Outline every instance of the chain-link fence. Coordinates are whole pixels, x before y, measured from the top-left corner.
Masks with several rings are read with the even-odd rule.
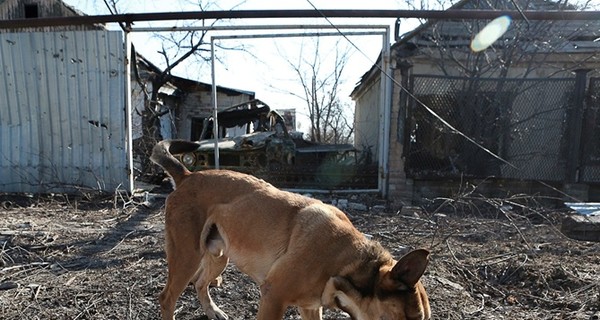
[[[583,154],[582,158],[581,181],[590,183],[593,182],[600,182],[600,78],[591,78],[588,93],[588,97],[584,114],[583,125],[582,144]]]
[[[484,178],[492,176],[500,178],[535,179],[551,181],[563,181],[566,176],[566,155],[570,141],[566,140],[568,128],[567,120],[569,108],[573,107],[575,78],[545,79],[472,79],[453,77],[414,75],[411,79],[412,94],[419,100],[413,100],[409,107],[406,140],[407,174],[414,178],[436,178],[458,176]],[[452,129],[429,111],[424,105],[457,130]]]

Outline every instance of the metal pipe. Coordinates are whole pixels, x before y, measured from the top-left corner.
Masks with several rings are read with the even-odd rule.
[[[382,65],[381,82],[383,98],[381,102],[383,109],[383,139],[381,143],[383,151],[382,163],[383,169],[383,177],[382,196],[386,199],[389,189],[389,168],[391,120],[391,103],[392,105],[391,96],[391,75],[390,50],[391,46],[389,41],[390,37],[390,30],[388,27],[384,36],[383,35],[382,54]]]
[[[301,24],[299,25],[260,25],[238,26],[189,26],[179,27],[175,26],[171,27],[148,27],[132,28],[131,32],[166,32],[189,31],[228,31],[251,30],[289,30],[304,29],[302,30],[311,29],[381,29],[383,30],[389,27],[386,25],[352,25],[348,24],[342,25],[333,25],[329,24],[325,25],[321,24]]]
[[[132,46],[130,33],[126,29],[124,38],[125,44],[125,97],[126,144],[126,156],[128,180],[127,191],[132,195],[134,188],[133,152],[132,115],[131,73],[132,63],[132,53],[131,46]]]
[[[217,95],[217,91],[215,71],[215,57],[214,42],[215,38],[211,36],[211,69],[212,89],[213,115],[213,132],[215,144],[214,145],[215,169],[219,169],[220,165],[219,164],[220,161],[219,156],[219,141],[218,143],[219,135],[218,116]]]
[[[212,38],[219,39],[248,39],[271,38],[298,37],[308,37],[331,36],[338,36],[342,35],[338,32],[328,32],[322,33],[316,32],[314,33],[298,33],[276,34],[262,34],[258,35],[254,34],[248,35],[235,35],[215,36]],[[344,32],[343,35],[348,36],[358,36],[379,35],[386,34],[383,32],[368,31],[364,32]]]
[[[212,89],[213,111],[213,130],[215,138],[215,145],[214,149],[215,157],[215,168],[219,170],[218,130],[217,96],[215,70],[215,58],[214,41],[217,40],[240,39],[263,38],[294,37],[325,36],[338,36],[341,34],[337,33],[309,33],[287,34],[259,34],[235,35],[215,36],[211,37],[211,59]],[[384,38],[389,36],[389,28],[386,27],[387,32],[377,32],[373,31],[367,32],[352,32],[344,33],[344,35],[357,35],[361,36],[370,35],[382,35]]]
[[[277,18],[370,18],[408,18],[431,19],[492,19],[505,15],[509,16],[515,20],[521,20],[525,18],[529,20],[600,20],[600,11],[561,11],[557,10],[541,11],[521,11],[487,10],[465,10],[461,9],[439,10],[342,10],[328,9],[320,10],[306,9],[304,10],[237,10],[215,11],[168,12],[154,13],[139,13],[89,16],[57,17],[29,19],[0,20],[0,28],[10,29],[32,27],[71,25],[89,25],[122,22],[129,23],[145,21],[193,20]]]

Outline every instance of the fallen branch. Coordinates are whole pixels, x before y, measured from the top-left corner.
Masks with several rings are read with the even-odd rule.
[[[0,271],[5,272],[20,269],[32,268],[37,267],[50,265],[50,263],[48,262],[30,262],[32,263],[18,265],[4,268]]]

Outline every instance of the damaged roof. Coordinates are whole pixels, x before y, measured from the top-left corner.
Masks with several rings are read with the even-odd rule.
[[[165,89],[172,93],[165,92],[166,94],[173,95],[177,95],[175,88],[184,92],[203,91],[212,91],[212,84],[192,80],[177,76],[171,75],[168,85],[171,89]],[[135,52],[137,63],[144,66],[146,70],[146,72],[159,74],[164,71],[142,55],[133,48],[131,52]],[[246,95],[254,97],[256,92],[245,90],[230,88],[217,85],[217,91],[224,94],[232,96],[242,95]]]

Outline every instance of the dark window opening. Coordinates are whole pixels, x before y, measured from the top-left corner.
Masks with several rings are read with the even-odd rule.
[[[202,140],[202,134],[204,129],[205,123],[204,124],[205,118],[197,118],[195,117],[191,119],[191,132],[190,137],[192,141]]]
[[[37,18],[39,17],[38,6],[37,4],[25,4],[24,6],[25,18]]]

